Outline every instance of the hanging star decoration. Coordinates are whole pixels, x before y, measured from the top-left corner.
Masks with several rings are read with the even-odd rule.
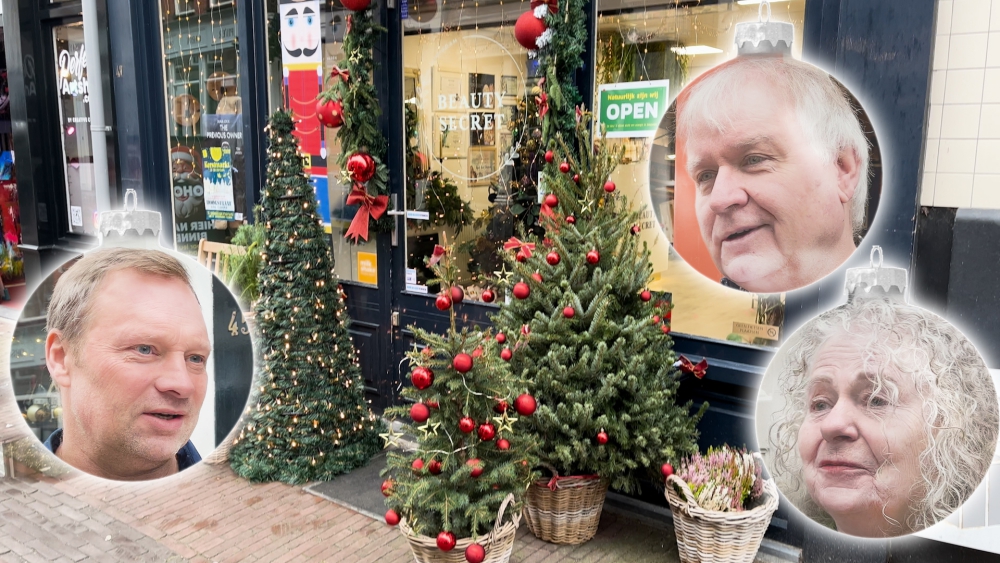
[[[439,422],[433,422],[433,424],[429,421],[418,428],[422,433],[424,440],[428,439],[432,435],[437,436],[438,430],[442,424]]]
[[[359,64],[361,62],[362,56],[361,52],[359,51],[354,51],[349,58],[350,61],[355,64]]]
[[[497,286],[505,287],[510,285],[513,274],[513,272],[508,270],[506,263],[502,263],[500,271],[494,271],[493,274],[497,281]]]
[[[387,432],[378,435],[385,441],[384,447],[397,447],[400,445],[399,440],[405,434],[394,431],[393,425],[389,424]]]
[[[496,423],[496,427],[497,433],[509,432],[513,432],[512,424],[518,420],[516,417],[510,417],[505,411],[502,415],[492,418]]]

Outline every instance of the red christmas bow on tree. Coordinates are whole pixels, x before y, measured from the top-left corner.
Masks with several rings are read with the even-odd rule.
[[[428,264],[429,266],[437,264],[442,259],[446,252],[446,250],[443,246],[439,245],[435,245],[432,255],[428,260]]]
[[[532,254],[532,250],[534,250],[536,245],[533,243],[527,243],[521,241],[515,237],[511,237],[504,245],[504,250],[512,250],[516,249],[524,253],[526,258],[530,258]]]
[[[342,69],[338,66],[334,66],[331,72],[331,78],[335,77],[339,77],[344,83],[348,83],[350,76],[350,72],[346,69]]]
[[[685,373],[692,374],[699,379],[703,379],[707,372],[708,364],[707,359],[703,359],[695,365],[689,359],[682,355],[675,365],[676,366],[680,367],[681,371]]]
[[[549,109],[548,102],[548,98],[547,93],[543,92],[539,95],[534,98],[539,109],[539,118],[543,118]]]
[[[369,232],[369,216],[377,221],[387,209],[388,201],[388,195],[371,196],[367,193],[365,185],[357,182],[346,200],[346,205],[361,205],[344,237],[353,237],[356,243],[359,236],[367,241]]]
[[[554,14],[558,13],[558,0],[531,0],[530,5],[532,10],[543,4],[547,6],[550,13]]]

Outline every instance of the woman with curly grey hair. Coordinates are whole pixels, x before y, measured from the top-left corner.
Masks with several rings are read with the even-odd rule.
[[[769,431],[766,458],[783,493],[806,514],[847,534],[866,537],[896,536],[921,530],[947,517],[966,501],[984,477],[995,454],[999,422],[997,394],[985,363],[971,342],[945,320],[918,307],[880,298],[857,298],[812,320],[792,337],[769,368],[767,378],[777,377],[777,391],[786,401]]]

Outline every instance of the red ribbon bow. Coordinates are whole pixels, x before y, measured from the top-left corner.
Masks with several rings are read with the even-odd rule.
[[[558,486],[558,482],[562,480],[573,479],[595,480],[600,478],[599,475],[593,474],[595,475],[567,476],[553,476],[546,485],[553,492],[557,490]]]
[[[539,118],[544,118],[545,114],[549,111],[548,100],[548,95],[543,91],[540,95],[535,97],[536,103],[539,109]]]
[[[434,265],[438,263],[442,259],[446,252],[446,249],[440,245],[435,245],[432,255],[428,260],[428,265]]]
[[[347,33],[351,33],[352,23],[352,16],[348,15],[346,19],[346,28],[345,32]]]
[[[558,13],[558,0],[531,0],[530,5],[532,10],[543,4],[547,6],[550,13],[554,14]]]
[[[369,217],[378,220],[388,208],[388,195],[371,196],[367,192],[364,184],[356,183],[346,201],[346,205],[361,205],[346,233],[345,238],[353,237],[356,243],[359,236],[367,241],[369,232]]]
[[[526,258],[530,258],[532,254],[532,250],[534,250],[536,245],[533,243],[527,243],[521,241],[515,237],[511,237],[504,245],[504,250],[512,250],[516,249],[524,253]]]
[[[575,109],[576,119],[576,123],[579,124],[581,123],[583,115],[583,113],[580,106],[578,104]]]
[[[331,78],[335,77],[339,77],[344,83],[348,83],[350,76],[350,72],[346,69],[342,69],[338,66],[334,66],[331,72]]]
[[[682,355],[678,362],[681,371],[685,373],[692,374],[699,379],[703,379],[705,376],[707,371],[708,365],[707,359],[703,359],[695,365],[689,359]]]

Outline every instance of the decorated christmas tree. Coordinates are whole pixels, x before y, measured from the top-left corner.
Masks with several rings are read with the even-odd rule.
[[[443,290],[437,299],[437,308],[450,310],[450,327],[444,335],[413,328],[416,340],[425,346],[409,353],[412,387],[405,388],[401,394],[415,404],[390,408],[386,415],[405,422],[403,432],[418,436],[418,449],[412,452],[390,451],[382,489],[388,500],[387,523],[394,525],[404,519],[403,533],[436,538],[438,547],[448,552],[459,542],[469,561],[480,561],[491,546],[475,543],[495,526],[502,503],[512,494],[514,503],[505,509],[504,524],[520,513],[525,491],[533,476],[532,442],[524,436],[525,421],[536,411],[535,399],[524,392],[525,382],[513,377],[504,358],[509,337],[501,333],[467,328],[457,331],[453,303],[462,301],[462,290],[456,283],[458,271],[448,251],[438,245],[428,262]],[[397,445],[400,434],[391,430],[384,436],[389,445]],[[463,543],[458,538],[472,538]]]
[[[696,451],[696,424],[707,406],[693,413],[690,405],[677,405],[678,379],[669,325],[670,303],[656,300],[646,288],[653,272],[647,247],[638,243],[639,216],[608,178],[622,156],[600,141],[592,145],[589,114],[577,110],[574,137],[566,141],[557,136],[546,153],[545,189],[541,223],[546,229],[545,239],[530,242],[513,239],[506,244],[506,258],[512,271],[512,298],[494,318],[497,329],[520,338],[511,349],[513,374],[531,380],[530,391],[541,405],[529,422],[543,462],[563,475],[596,474],[610,481],[612,487],[628,492],[636,491],[641,470],[657,472],[662,463]]]
[[[290,112],[279,111],[272,115],[267,131],[270,141],[268,170],[259,220],[265,223],[266,234],[259,277],[260,298],[256,302],[257,346],[262,358],[262,371],[257,380],[256,400],[229,455],[235,473],[253,481],[281,481],[293,483],[328,479],[365,464],[380,448],[377,420],[365,402],[363,381],[347,327],[349,322],[344,303],[333,274],[333,260],[319,216],[314,191],[304,172]]]

